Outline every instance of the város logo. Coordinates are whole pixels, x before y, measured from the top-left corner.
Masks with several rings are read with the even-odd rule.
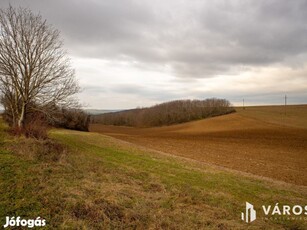
[[[307,205],[289,205],[285,204],[279,205],[281,204],[277,203],[274,205],[262,205],[262,211],[259,207],[258,220],[259,218],[266,220],[270,219],[275,220],[307,220]],[[248,202],[246,202],[246,207],[245,214],[243,211],[241,214],[241,219],[247,223],[253,222],[256,218],[256,210],[254,209],[254,205]]]
[[[251,204],[247,202],[246,203],[246,209],[245,214],[243,211],[241,214],[241,219],[247,223],[252,222],[256,219],[256,211],[254,210],[254,206]]]

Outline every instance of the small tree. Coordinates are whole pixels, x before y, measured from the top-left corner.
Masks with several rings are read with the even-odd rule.
[[[27,121],[26,115],[37,111],[43,113],[48,117],[52,117],[54,108],[63,107],[68,107],[77,102],[71,97],[78,92],[79,88],[75,78],[74,70],[71,68],[70,63],[63,48],[63,44],[60,39],[59,32],[50,25],[39,15],[33,14],[29,9],[21,8],[16,9],[11,6],[7,10],[0,9],[0,80],[1,100],[6,112],[10,116],[12,125],[22,129]]]

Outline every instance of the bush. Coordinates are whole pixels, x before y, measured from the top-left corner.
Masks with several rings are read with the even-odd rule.
[[[89,127],[90,120],[90,116],[80,109],[62,109],[55,107],[51,114],[49,113],[37,112],[40,111],[45,111],[33,105],[31,106],[36,109],[26,114],[25,124],[23,128],[19,128],[16,124],[13,124],[12,115],[9,110],[4,112],[3,117],[5,121],[9,124],[10,128],[10,133],[17,136],[24,135],[29,138],[42,139],[48,139],[48,131],[52,126],[57,127],[82,131],[88,131]]]
[[[23,131],[26,137],[34,138],[39,139],[46,139],[48,138],[48,134],[49,128],[47,121],[42,114],[36,114],[35,116],[30,119],[29,120],[26,124]]]
[[[43,114],[39,113],[34,113],[29,116],[28,117],[23,128],[20,128],[16,126],[9,129],[10,133],[17,136],[24,135],[28,138],[43,139],[47,139],[48,137],[48,132],[50,128],[46,119],[45,118]]]
[[[83,131],[88,131],[90,120],[90,116],[83,111],[84,110],[76,109],[62,109],[61,117],[60,118],[56,125],[63,128],[76,130]]]

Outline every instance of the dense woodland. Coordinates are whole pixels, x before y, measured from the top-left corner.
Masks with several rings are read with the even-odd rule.
[[[148,127],[168,125],[186,122],[194,120],[206,118],[231,113],[235,111],[228,100],[224,99],[210,98],[211,99],[199,100],[178,100],[164,103],[160,104],[147,108],[141,108],[117,112],[109,113],[98,115],[92,117],[92,122],[107,125],[125,126],[144,127]]]

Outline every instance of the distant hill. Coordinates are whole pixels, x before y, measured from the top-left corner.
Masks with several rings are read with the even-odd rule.
[[[117,112],[121,110],[111,110],[95,109],[85,109],[84,111],[91,115],[96,115],[108,113]]]
[[[230,113],[235,112],[235,110],[231,105],[229,101],[225,99],[209,98],[211,99],[199,100],[178,100],[164,103],[160,104],[147,108],[141,108],[122,111],[116,112],[106,113],[98,115],[92,117],[92,123],[97,123],[107,125],[127,126],[138,127],[151,127],[169,125],[181,123],[211,117],[222,115]]]

